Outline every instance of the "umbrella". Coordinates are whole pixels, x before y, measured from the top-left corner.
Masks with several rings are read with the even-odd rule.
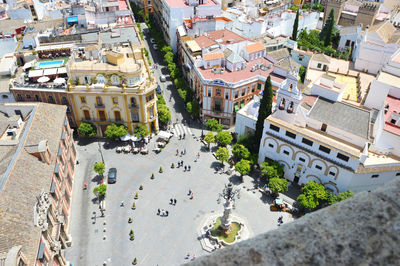
[[[129,134],[126,135],[120,138],[122,142],[123,141],[127,141],[131,139],[131,135]]]
[[[51,79],[49,77],[43,76],[41,77],[37,80],[39,83],[44,83],[49,81]]]
[[[55,84],[64,84],[66,82],[65,78],[59,77],[61,78],[56,78],[54,81]]]

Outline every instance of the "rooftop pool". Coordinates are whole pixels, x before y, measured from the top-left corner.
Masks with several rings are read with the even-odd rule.
[[[37,67],[41,69],[50,68],[59,67],[63,65],[64,64],[64,60],[58,60],[54,61],[51,61],[39,62],[37,66],[39,66]]]

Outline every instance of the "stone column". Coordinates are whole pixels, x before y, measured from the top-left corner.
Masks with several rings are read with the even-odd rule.
[[[223,216],[221,219],[221,227],[225,230],[229,230],[231,225],[232,220],[231,222],[232,205],[230,201],[231,200],[226,200],[226,201],[224,205],[224,211]]]

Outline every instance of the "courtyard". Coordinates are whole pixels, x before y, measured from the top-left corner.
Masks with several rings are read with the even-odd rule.
[[[271,212],[269,203],[273,200],[254,189],[253,177],[245,176],[243,184],[236,175],[214,174],[214,168],[220,165],[210,152],[206,151],[201,143],[190,136],[183,140],[173,137],[168,145],[158,155],[151,151],[148,155],[116,153],[116,143],[109,144],[104,140],[81,140],[77,142],[78,157],[79,163],[76,167],[73,192],[70,233],[72,237],[73,246],[66,251],[66,258],[74,265],[109,265],[128,265],[136,258],[139,265],[177,265],[187,262],[186,255],[197,257],[209,253],[202,249],[198,230],[206,216],[223,210],[222,204],[218,205],[217,200],[225,184],[231,181],[242,191],[233,213],[247,220],[246,225],[251,237],[278,227],[278,217],[282,215],[285,223],[292,219],[288,213],[280,212]],[[115,167],[118,171],[116,184],[107,184],[105,215],[101,217],[93,188],[98,185],[99,180],[93,170],[93,163],[102,160],[103,155],[106,167],[105,178],[109,168]],[[178,160],[183,160],[184,164],[192,166],[190,172],[185,172],[182,167],[176,168]],[[157,209],[164,209],[170,213],[167,217],[157,216]],[[186,148],[188,152],[181,157],[176,155],[176,149],[180,151]],[[131,209],[136,191],[140,197],[135,201],[136,210]],[[134,230],[135,240],[129,241],[129,231]],[[198,137],[201,131],[191,127],[192,132]],[[169,204],[171,197],[178,201],[175,206]],[[154,147],[155,138],[149,143],[149,151]],[[188,195],[190,188],[195,197],[191,200]],[[197,152],[200,152],[200,159],[194,163]],[[83,190],[83,183],[88,183],[88,190]],[[128,218],[132,218],[133,222],[128,224]],[[171,163],[175,163],[175,168],[171,169]],[[163,169],[163,173],[159,173],[160,165]],[[143,190],[139,190],[139,185],[143,185]],[[126,205],[121,208],[121,201]],[[156,178],[151,179],[152,172]]]

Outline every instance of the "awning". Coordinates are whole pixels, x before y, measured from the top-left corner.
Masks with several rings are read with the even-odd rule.
[[[66,68],[64,67],[60,68],[57,68],[57,74],[63,74],[67,73]]]
[[[43,74],[44,76],[51,75],[55,75],[57,72],[57,68],[52,68],[48,69],[45,69]]]
[[[72,16],[67,18],[67,23],[73,23],[78,22],[78,16]]]
[[[54,81],[55,84],[65,84],[66,81],[65,78],[56,78]]]
[[[40,83],[44,83],[49,81],[51,79],[45,76],[42,77],[40,77],[37,81]]]
[[[276,198],[275,203],[278,204],[283,204],[283,200],[279,198]]]
[[[29,68],[33,67],[33,66],[35,62],[35,60],[28,62],[23,66],[23,70],[25,70]]]
[[[40,70],[30,70],[28,76],[29,78],[34,77],[38,77],[43,76],[43,71],[42,69]]]
[[[172,136],[172,134],[165,131],[159,131],[158,135],[157,136],[161,138],[168,139]]]

